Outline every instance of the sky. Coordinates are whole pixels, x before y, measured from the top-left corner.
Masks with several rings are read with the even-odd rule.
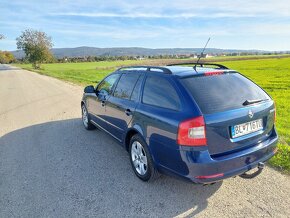
[[[180,0],[146,0],[142,1],[130,0],[124,0],[120,1],[110,0],[101,1],[97,0],[48,0],[44,1],[30,0],[0,0],[0,34],[4,35],[5,39],[0,41],[0,50],[16,50],[16,38],[26,29],[34,29],[43,31],[53,38],[54,48],[86,46],[99,47],[136,47],[159,48],[186,48],[203,47],[208,37],[212,37],[208,47],[230,49],[255,49],[276,51],[281,50],[290,50],[290,0],[202,0],[198,1]]]

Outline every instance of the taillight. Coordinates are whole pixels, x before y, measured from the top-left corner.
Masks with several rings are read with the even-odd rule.
[[[205,125],[203,116],[200,116],[195,118],[184,121],[179,124],[177,140],[178,145],[195,146],[204,146],[207,144],[206,135]]]

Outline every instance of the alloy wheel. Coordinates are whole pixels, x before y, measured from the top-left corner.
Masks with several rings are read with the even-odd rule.
[[[131,150],[131,154],[132,162],[134,166],[134,167],[138,174],[142,176],[146,174],[148,167],[147,161],[147,157],[144,149],[142,145],[138,141],[134,141],[132,144]]]
[[[83,123],[85,127],[88,127],[88,114],[86,109],[84,105],[82,107],[82,117]]]

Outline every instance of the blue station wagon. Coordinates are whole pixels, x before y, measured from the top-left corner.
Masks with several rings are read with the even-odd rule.
[[[265,91],[249,79],[237,72],[219,64],[213,64],[199,63],[198,65],[190,66],[179,65],[159,67],[155,66],[137,66],[120,68],[106,77],[96,86],[86,86],[81,103],[83,125],[89,130],[96,128],[102,129],[116,139],[129,153],[130,161],[134,172],[141,180],[146,181],[152,180],[160,173],[176,176],[195,183],[208,184],[239,175],[245,178],[251,178],[259,174],[262,170],[265,162],[275,154],[278,137],[274,124],[276,115],[274,102]]]

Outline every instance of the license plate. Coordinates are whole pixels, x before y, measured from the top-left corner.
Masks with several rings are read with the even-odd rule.
[[[237,138],[237,137],[249,134],[263,129],[263,124],[262,119],[257,119],[259,120],[256,120],[241,124],[237,125],[231,127],[232,138]]]

